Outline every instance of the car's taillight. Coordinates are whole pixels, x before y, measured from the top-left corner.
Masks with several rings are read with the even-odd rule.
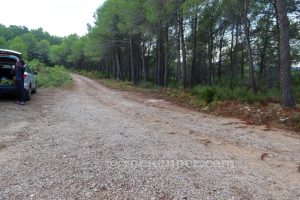
[[[24,81],[27,77],[27,74],[26,71],[23,75]]]

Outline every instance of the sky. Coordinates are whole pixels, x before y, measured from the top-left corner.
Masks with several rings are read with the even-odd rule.
[[[7,1],[1,5],[0,18],[0,23],[7,26],[12,25],[25,26],[30,29],[44,28],[42,29],[48,32],[52,35],[59,36],[63,37],[75,33],[81,36],[87,34],[87,23],[93,24],[94,20],[93,16],[97,8],[103,4],[104,0],[11,0]]]

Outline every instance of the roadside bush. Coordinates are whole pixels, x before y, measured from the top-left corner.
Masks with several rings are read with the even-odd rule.
[[[208,104],[212,103],[215,99],[216,101],[217,92],[216,88],[212,87],[202,86],[197,86],[193,88],[192,89],[191,91],[192,95],[197,96],[197,97],[200,101],[201,99],[205,101]]]
[[[69,74],[66,69],[62,66],[47,67],[46,65],[36,60],[34,60],[28,63],[28,65],[29,69],[34,72],[37,72],[36,79],[37,79],[38,87],[59,87],[71,83],[71,78]]]
[[[217,93],[215,88],[207,88],[203,91],[202,96],[203,100],[204,99],[207,104],[212,103],[215,99]]]
[[[169,82],[168,87],[171,88],[179,88],[180,86],[180,85],[175,79],[171,79]]]
[[[267,100],[270,101],[278,101],[279,90],[275,88],[274,89],[270,89],[263,91],[259,91],[255,94],[249,89],[245,87],[236,87],[232,88],[217,86],[212,87],[206,86],[197,86],[191,89],[191,93],[192,95],[197,97],[198,100],[203,100],[208,104],[209,104],[215,101],[224,101],[228,100],[233,101],[237,101],[243,103],[250,103],[263,102]]]
[[[44,70],[37,75],[37,80],[39,87],[57,87],[65,85],[71,82],[71,78],[65,68],[61,66],[56,66],[54,67],[46,67],[45,70]]]
[[[38,60],[35,59],[33,60],[28,63],[27,62],[27,67],[29,67],[29,70],[36,72],[43,72],[45,70],[46,66],[44,63],[42,63]]]

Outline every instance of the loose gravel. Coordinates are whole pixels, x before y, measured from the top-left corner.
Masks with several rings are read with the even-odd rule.
[[[0,199],[150,199],[229,199],[300,199],[300,174],[298,170],[300,163],[300,138],[293,133],[280,130],[267,130],[260,126],[250,126],[236,119],[222,118],[196,112],[176,106],[164,100],[151,98],[142,94],[111,90],[90,79],[73,74],[74,88],[67,90],[40,90],[25,107],[16,106],[9,100],[0,100]]]

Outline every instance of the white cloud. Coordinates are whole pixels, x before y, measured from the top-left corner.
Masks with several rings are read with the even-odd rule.
[[[11,0],[6,3],[2,4],[2,8],[0,12],[0,24],[9,25],[16,25],[25,26],[31,29],[42,28],[46,31],[53,35],[62,36],[66,36],[70,34],[75,33],[79,35],[84,35],[87,31],[86,24],[89,23],[93,24],[94,20],[93,15],[96,10],[105,0],[25,0]]]

